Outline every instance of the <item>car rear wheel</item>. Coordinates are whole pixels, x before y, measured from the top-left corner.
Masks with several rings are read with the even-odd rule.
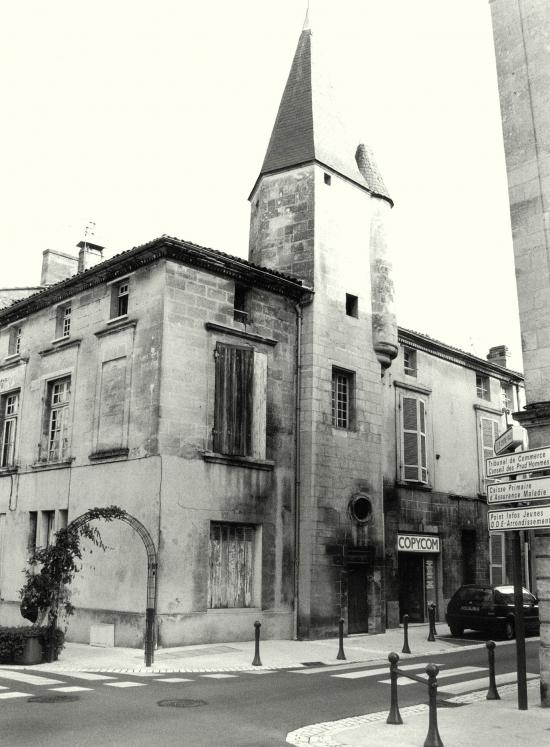
[[[464,628],[459,625],[450,625],[450,631],[453,636],[458,637],[463,635],[464,629]]]
[[[515,628],[513,620],[506,620],[504,627],[504,636],[506,640],[512,640],[515,636]]]

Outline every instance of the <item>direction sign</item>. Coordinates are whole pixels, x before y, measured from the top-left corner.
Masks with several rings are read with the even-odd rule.
[[[489,531],[514,531],[550,527],[550,505],[542,505],[542,506],[523,508],[514,508],[488,511],[488,525]]]
[[[486,459],[486,477],[493,478],[525,472],[531,472],[543,470],[550,470],[550,447],[543,447],[543,448],[528,450],[490,458]]]
[[[550,477],[535,478],[490,484],[487,487],[487,504],[510,503],[544,499],[550,500]]]
[[[519,446],[522,446],[524,442],[524,438],[525,430],[520,426],[516,425],[512,425],[494,441],[494,450],[497,455],[507,451],[512,451]]]

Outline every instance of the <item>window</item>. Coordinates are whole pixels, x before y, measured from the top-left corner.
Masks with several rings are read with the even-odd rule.
[[[36,548],[37,544],[37,532],[38,524],[37,526],[38,511],[30,511],[29,514],[29,530],[27,546],[27,550],[29,557],[33,554]]]
[[[22,327],[18,326],[19,327],[11,327],[9,332],[8,355],[19,355],[21,349]]]
[[[45,416],[45,429],[43,446],[45,447],[45,460],[55,462],[67,459],[69,452],[69,410],[71,381],[69,377],[47,383],[47,404]]]
[[[55,524],[55,513],[54,509],[49,511],[40,511],[42,524],[41,528],[40,545],[47,548],[55,543],[55,535],[56,531]]]
[[[490,392],[489,377],[480,374],[476,374],[476,389],[477,397],[486,400],[490,400]]]
[[[353,381],[354,377],[352,373],[335,368],[332,369],[332,405],[331,409],[332,421],[333,426],[339,428],[348,429],[352,427],[353,403]]]
[[[265,458],[266,428],[267,356],[251,348],[229,345],[217,342],[215,352],[215,395],[213,441],[214,452],[231,456],[247,456],[261,459]]]
[[[56,318],[56,338],[67,338],[70,336],[71,322],[71,315],[72,309],[71,304],[68,304],[58,307]]]
[[[248,292],[248,287],[239,284],[235,284],[234,301],[234,320],[239,322],[246,323],[249,321],[247,308]]]
[[[480,493],[485,494],[487,481],[486,478],[486,464],[485,460],[490,457],[494,456],[494,443],[499,434],[499,422],[492,418],[480,416],[478,428],[479,438],[479,457]]]
[[[111,312],[110,314],[111,318],[116,318],[128,315],[129,285],[129,280],[127,278],[117,283],[114,283],[111,287]]]
[[[407,347],[404,347],[403,351],[404,365],[404,373],[407,375],[417,377],[417,353],[415,349]]]
[[[427,440],[427,410],[425,401],[419,397],[407,394],[402,394],[400,405],[401,427],[401,480],[428,484]]]
[[[254,598],[254,566],[255,538],[256,530],[254,526],[248,525],[215,522],[211,522],[210,527],[209,587],[208,594],[208,607],[212,609],[233,608],[244,608],[253,606]]]
[[[353,317],[358,318],[358,297],[350,294],[346,294],[346,315]]]
[[[325,185],[330,186],[331,184],[331,175],[325,172],[324,175],[324,181]]]
[[[502,406],[505,410],[510,411],[513,409],[513,394],[512,385],[501,382],[501,394]]]
[[[506,572],[505,537],[503,532],[497,533],[490,533],[489,538],[490,568],[490,583],[496,586],[504,585],[507,581]]]
[[[0,416],[2,420],[0,463],[0,468],[6,468],[14,466],[15,444],[19,403],[19,393],[10,393],[2,396],[0,400]]]

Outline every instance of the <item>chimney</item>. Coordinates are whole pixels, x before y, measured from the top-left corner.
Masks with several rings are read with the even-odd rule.
[[[41,278],[40,282],[42,286],[52,285],[73,275],[78,271],[78,261],[77,257],[54,250],[48,249],[43,251]]]
[[[82,239],[77,245],[79,249],[78,264],[78,273],[82,272],[94,266],[103,261],[103,247],[97,244]]]
[[[487,358],[488,361],[496,364],[505,368],[507,367],[507,361],[509,357],[509,350],[506,345],[501,345],[490,348]]]

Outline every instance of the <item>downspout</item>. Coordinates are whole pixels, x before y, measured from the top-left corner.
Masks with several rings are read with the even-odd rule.
[[[312,293],[295,304],[296,320],[296,360],[295,364],[296,372],[295,413],[295,445],[294,490],[294,604],[293,639],[298,641],[299,621],[299,595],[300,549],[300,525],[301,503],[301,441],[300,437],[301,417],[301,367],[303,312],[303,306],[311,303],[313,299]]]

